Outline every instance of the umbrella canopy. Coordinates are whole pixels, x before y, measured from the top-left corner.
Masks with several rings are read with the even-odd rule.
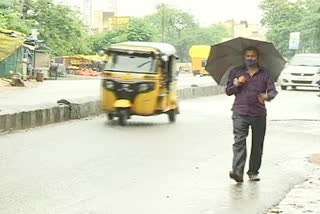
[[[259,65],[267,68],[270,72],[270,74],[274,81],[278,81],[277,80],[286,63],[286,61],[283,57],[277,50],[272,43],[268,42],[239,37],[234,39],[221,43],[211,46],[211,48],[206,67],[206,69],[211,75],[214,79],[219,85],[226,85],[227,81],[227,77],[232,69],[243,64],[244,62],[244,50],[248,47],[255,47],[259,50],[260,54],[259,61]]]

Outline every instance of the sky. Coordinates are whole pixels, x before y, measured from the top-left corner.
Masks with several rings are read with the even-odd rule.
[[[262,0],[92,0],[92,6],[93,10],[104,10],[108,11],[116,9],[116,16],[125,16],[142,17],[142,16],[154,13],[156,5],[163,3],[175,8],[180,9],[191,14],[199,21],[201,26],[209,26],[209,25],[228,20],[234,19],[235,21],[246,20],[250,23],[255,24],[259,24],[262,17],[262,11],[257,7]],[[76,4],[81,4],[82,0],[63,0],[64,2]]]

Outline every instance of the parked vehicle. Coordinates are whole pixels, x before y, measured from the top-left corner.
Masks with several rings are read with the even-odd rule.
[[[165,113],[168,114],[169,122],[175,122],[178,109],[177,79],[176,76],[176,60],[177,58],[175,48],[169,44],[164,43],[144,42],[126,42],[113,45],[105,51],[109,56],[108,63],[102,73],[102,108],[107,114],[109,121],[118,116],[119,125],[126,125],[127,121],[131,115],[136,115],[147,116]]]
[[[297,54],[289,61],[288,65],[282,72],[280,77],[281,85],[281,90],[286,90],[288,86],[294,89],[297,87],[314,87],[318,88],[318,82],[320,78],[320,54]]]

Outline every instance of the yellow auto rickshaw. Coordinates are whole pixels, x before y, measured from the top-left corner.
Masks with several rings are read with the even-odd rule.
[[[172,45],[166,43],[146,42],[124,42],[115,44],[104,51],[108,54],[108,63],[102,73],[102,108],[107,114],[108,119],[112,120],[117,116],[119,124],[123,126],[127,124],[127,120],[132,115],[150,116],[164,113],[168,114],[169,122],[175,122],[178,111],[177,76],[176,75],[176,61],[177,57],[175,49]]]

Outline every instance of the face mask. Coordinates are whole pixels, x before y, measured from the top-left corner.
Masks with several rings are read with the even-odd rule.
[[[256,66],[258,62],[256,61],[258,60],[255,60],[245,59],[245,63],[247,67],[252,67]]]

